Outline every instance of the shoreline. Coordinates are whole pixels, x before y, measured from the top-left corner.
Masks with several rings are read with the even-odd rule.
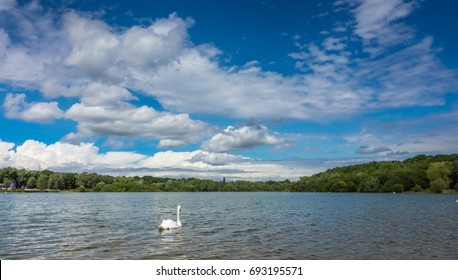
[[[16,189],[14,190],[2,190],[1,193],[143,193],[205,193],[245,193],[250,192],[254,193],[259,192],[259,193],[264,192],[275,193],[273,192],[284,193],[344,193],[351,194],[349,193],[360,194],[426,194],[449,195],[454,195],[458,194],[458,191],[451,189],[446,189],[441,193],[427,192],[416,192],[412,191],[402,192],[396,192],[392,193],[388,192],[308,192],[276,191],[177,191],[179,192],[173,191],[168,192],[166,191],[130,191],[112,192],[92,191],[80,192],[76,190],[57,190],[47,189],[43,190],[31,189]]]

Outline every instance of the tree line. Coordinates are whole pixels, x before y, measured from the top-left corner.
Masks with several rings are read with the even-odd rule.
[[[260,181],[254,182],[242,180],[226,182],[225,178],[221,181],[192,178],[181,179],[156,177],[152,176],[132,177],[103,175],[95,173],[66,173],[47,170],[37,171],[5,167],[0,170],[0,188],[18,191],[31,190],[41,191],[48,190],[60,191],[97,192],[180,192],[251,191],[312,192],[432,192],[436,193],[458,191],[458,154],[430,156],[421,155],[402,161],[373,162],[362,164],[334,168],[309,176],[300,177],[297,181],[292,182],[288,180],[280,181]]]
[[[137,176],[132,177],[104,175],[86,172],[80,173],[70,173],[54,172],[49,170],[37,171],[22,169],[11,167],[0,168],[0,187],[5,190],[6,189],[18,191],[30,190],[41,191],[73,191],[84,192],[88,191],[97,192],[202,192],[225,191],[289,191],[290,181],[286,180],[281,182],[274,181],[260,182],[240,181],[228,182],[224,179],[220,181],[192,178],[181,179],[146,176],[141,177]]]
[[[301,177],[297,184],[296,191],[317,192],[432,192],[437,193],[454,191],[458,191],[458,154],[440,155],[431,156],[421,155],[402,161],[394,161],[372,162],[368,163],[335,168],[306,177]]]

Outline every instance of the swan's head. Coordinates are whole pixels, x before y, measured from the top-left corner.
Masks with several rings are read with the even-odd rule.
[[[177,211],[180,212],[181,212],[181,205],[178,205],[177,207]]]

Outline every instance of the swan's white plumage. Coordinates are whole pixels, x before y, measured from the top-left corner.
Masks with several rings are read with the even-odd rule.
[[[162,222],[158,227],[159,230],[166,230],[180,228],[181,226],[180,214],[181,210],[181,205],[178,205],[177,208],[177,221],[169,220],[171,219],[163,220]]]
[[[172,229],[182,227],[178,223],[172,220],[168,219],[169,220],[163,220],[161,224],[160,226],[159,224],[159,229],[163,230],[168,229]]]

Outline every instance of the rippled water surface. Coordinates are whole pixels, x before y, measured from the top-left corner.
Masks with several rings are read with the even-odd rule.
[[[52,193],[18,194],[0,194],[0,259],[458,259],[458,195],[368,194],[286,193]],[[158,232],[157,227],[163,219],[176,219],[176,204],[182,204],[182,229]]]

